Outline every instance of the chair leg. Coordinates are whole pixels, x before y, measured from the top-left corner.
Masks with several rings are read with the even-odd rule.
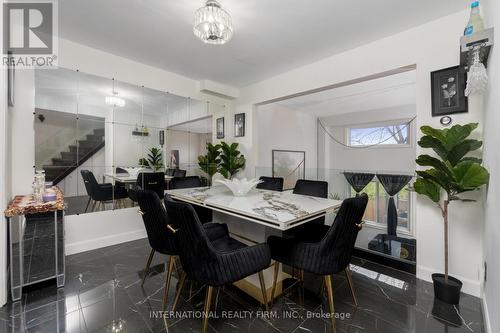
[[[203,317],[203,333],[206,333],[208,330],[208,320],[211,303],[212,299],[213,287],[211,286],[207,286],[207,290],[204,308]]]
[[[330,275],[326,275],[328,276],[324,276],[324,280],[326,288],[328,299],[330,312],[332,325],[332,331],[336,333],[335,316],[334,299],[333,295],[333,291],[332,280]]]
[[[86,213],[88,209],[92,199],[91,198],[90,196],[88,201],[84,212]]]
[[[353,300],[356,307],[358,307],[358,302],[354,287],[352,279],[352,275],[351,270],[349,265],[349,263],[345,269],[345,272],[349,285]]]
[[[263,276],[263,272],[261,270],[258,274],[261,288],[263,300],[265,310],[268,310],[268,306],[267,293],[265,285],[265,281]]]
[[[277,281],[279,270],[280,263],[277,261],[275,261],[274,265],[273,282],[271,294],[271,298],[270,303],[271,301],[271,306],[273,305],[276,288]]]
[[[187,275],[184,273],[180,279],[179,287],[178,287],[172,308],[172,311],[175,311],[176,308],[185,282]]]
[[[168,297],[168,293],[169,291],[171,278],[174,266],[173,264],[174,262],[173,256],[170,256],[168,266],[168,268],[166,272],[166,277],[164,290],[163,305],[163,310],[166,310],[166,305]]]
[[[217,287],[217,291],[215,299],[214,310],[215,311],[217,311],[218,304],[220,293],[222,287]]]
[[[144,272],[144,273],[141,285],[142,286],[144,285],[146,277],[147,277],[151,263],[155,253],[155,250],[153,249],[151,249]]]

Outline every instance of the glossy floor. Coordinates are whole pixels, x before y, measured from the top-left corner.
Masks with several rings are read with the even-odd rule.
[[[186,285],[176,314],[165,313],[166,320],[157,318],[161,309],[164,276],[163,271],[164,256],[156,255],[153,263],[154,267],[143,288],[140,283],[145,262],[150,249],[146,240],[140,240],[67,257],[66,286],[58,290],[53,285],[25,292],[21,301],[8,304],[0,309],[0,332],[166,332],[165,321],[168,326],[168,332],[198,332],[201,327],[200,311],[203,307],[204,287]],[[411,275],[369,262],[354,258],[352,268],[360,307],[354,308],[346,279],[342,274],[334,276],[335,307],[339,317],[337,321],[337,332],[484,332],[484,325],[480,299],[463,294],[460,306],[449,306],[433,299],[432,285]],[[306,274],[307,288],[291,287],[284,297],[278,298],[270,312],[262,312],[256,302],[232,287],[227,287],[220,293],[217,309],[210,318],[209,332],[331,332],[331,327],[326,314],[326,297],[319,292],[321,284],[317,278]],[[169,295],[169,305],[171,305],[178,279],[174,278]]]

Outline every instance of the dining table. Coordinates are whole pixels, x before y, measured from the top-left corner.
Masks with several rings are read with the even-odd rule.
[[[176,200],[213,210],[213,222],[227,223],[231,236],[249,245],[264,243],[270,235],[282,236],[289,230],[318,219],[325,217],[328,224],[332,222],[335,211],[340,207],[343,201],[326,198],[295,194],[291,190],[282,192],[256,189],[251,190],[246,196],[235,196],[226,186],[220,186],[167,190],[167,194]],[[233,284],[234,285],[263,304],[263,300],[258,276],[255,274]],[[291,278],[290,268],[280,264],[276,293],[276,297],[283,292],[285,279]],[[268,298],[270,298],[273,274],[273,264],[263,272]]]

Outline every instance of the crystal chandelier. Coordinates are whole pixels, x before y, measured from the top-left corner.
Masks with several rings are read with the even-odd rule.
[[[222,9],[219,3],[214,0],[207,0],[205,6],[196,10],[194,20],[194,26],[193,30],[195,35],[205,43],[218,45],[220,44],[224,44],[231,39],[233,33],[233,29],[231,17],[228,12]]]

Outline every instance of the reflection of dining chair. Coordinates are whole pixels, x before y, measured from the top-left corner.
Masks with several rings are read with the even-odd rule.
[[[177,168],[174,172],[173,177],[185,177],[186,175],[186,170],[178,169]]]
[[[280,177],[270,177],[262,176],[259,178],[262,182],[263,183],[259,183],[256,187],[257,189],[261,189],[275,191],[283,191],[283,187],[284,179]]]
[[[168,168],[166,171],[166,176],[170,176],[173,177],[176,169],[174,168]]]
[[[209,239],[193,208],[190,204],[165,200],[166,210],[176,229],[175,235],[179,249],[179,255],[184,273],[181,278],[179,287],[177,290],[172,311],[176,311],[176,306],[183,286],[187,277],[207,286],[207,290],[203,315],[203,332],[207,332],[209,314],[212,302],[213,290],[235,282],[254,274],[258,272],[262,294],[262,302],[267,310],[267,294],[262,271],[270,265],[270,254],[268,245],[264,243],[251,246],[242,243],[230,237],[229,233],[215,241]]]
[[[171,278],[176,258],[179,251],[174,236],[169,228],[170,224],[169,218],[161,201],[156,193],[152,191],[134,190],[130,190],[135,192],[140,208],[139,212],[142,216],[151,250],[142,279],[142,285],[144,285],[145,280],[148,275],[151,263],[154,256],[155,252],[170,256],[169,260],[168,267],[165,271],[166,275],[163,302],[163,309],[165,309]],[[203,227],[209,239],[214,240],[225,236],[228,232],[227,226],[223,224],[213,223],[208,223]]]
[[[139,173],[136,184],[139,189],[153,191],[158,195],[161,200],[164,196],[165,184],[165,176],[164,172],[160,172],[152,173]]]
[[[192,176],[188,177],[180,177],[171,179],[169,183],[169,188],[170,190],[190,188],[203,187],[202,181],[201,181],[200,177],[196,176]],[[193,206],[201,222],[204,223],[211,222],[213,219],[213,211],[208,208],[197,206]]]
[[[275,261],[271,302],[273,301],[279,269],[279,263],[293,267],[300,271],[299,277],[302,281],[304,271],[323,276],[327,293],[333,329],[335,326],[332,275],[344,271],[347,278],[355,306],[358,306],[349,265],[358,233],[362,226],[362,217],[367,206],[368,198],[366,194],[362,194],[361,196],[344,200],[332,226],[316,225],[317,231],[316,236],[318,240],[306,242],[301,240],[271,236],[268,239],[272,257]]]
[[[87,170],[81,170],[82,179],[83,179],[86,190],[89,197],[85,210],[86,213],[90,205],[93,200],[92,211],[104,208],[104,202],[113,202],[113,204],[122,204],[123,208],[125,206],[123,200],[128,197],[126,189],[120,186],[109,183],[99,184],[96,179],[94,175],[91,171]]]

